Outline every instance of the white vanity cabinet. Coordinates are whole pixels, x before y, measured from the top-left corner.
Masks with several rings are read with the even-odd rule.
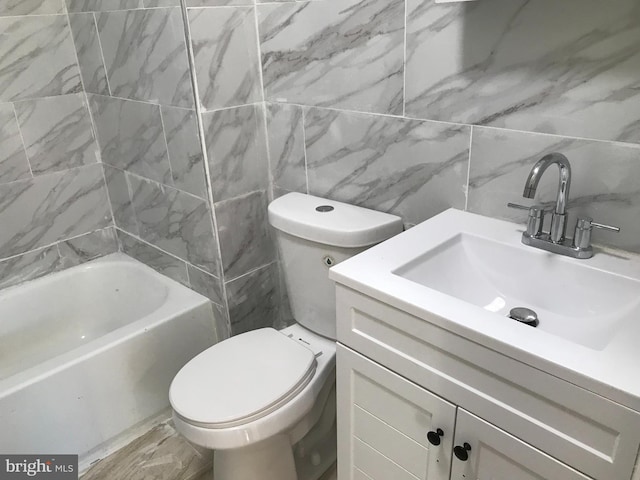
[[[587,477],[507,433],[343,346],[339,345],[338,349],[339,475],[340,480],[416,480],[463,480],[467,479],[534,480],[545,479],[587,480]],[[427,439],[430,434],[441,442],[436,446]],[[460,451],[459,458],[454,454],[454,448]]]
[[[338,410],[338,479],[343,480],[541,480],[631,480],[640,444],[640,414],[605,398],[437,326],[437,322],[430,322],[339,284],[337,290],[338,355],[337,360]]]

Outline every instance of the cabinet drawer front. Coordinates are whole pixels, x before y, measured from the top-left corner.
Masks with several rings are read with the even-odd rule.
[[[424,477],[416,477],[400,467],[395,463],[355,437],[353,445],[353,460],[354,470],[359,471],[373,480],[416,480]]]
[[[422,480],[448,480],[452,446],[456,407],[399,376],[338,344],[338,361],[340,366],[337,373],[339,478],[357,478],[354,468],[375,480],[401,477],[386,476],[390,470],[397,469],[396,475],[405,475]],[[427,439],[427,432],[440,428],[444,432],[439,446],[432,446]]]
[[[640,415],[600,396],[472,342],[423,320],[342,286],[337,287],[337,317],[338,341],[384,365],[417,384],[499,426],[509,433],[590,476],[600,480],[630,479],[640,443]]]
[[[453,457],[451,480],[515,480],[590,480],[585,476],[571,468],[477,417],[459,408],[457,418],[455,444],[460,446],[466,443],[471,447],[468,453],[468,460],[464,461]]]
[[[360,470],[354,467],[352,476],[353,480],[374,480]]]

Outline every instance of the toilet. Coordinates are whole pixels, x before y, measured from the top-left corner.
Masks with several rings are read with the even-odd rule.
[[[214,450],[214,480],[317,480],[336,460],[335,433],[335,341],[336,337],[334,284],[328,278],[328,268],[402,231],[402,220],[396,216],[299,193],[290,193],[273,201],[269,206],[269,221],[274,229],[295,324],[280,331],[266,328],[240,334],[217,344],[195,357],[178,372],[170,386],[170,399],[176,430],[195,445]]]

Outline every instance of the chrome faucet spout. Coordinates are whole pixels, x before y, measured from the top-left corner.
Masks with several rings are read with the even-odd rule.
[[[566,228],[566,211],[571,181],[571,168],[570,163],[566,156],[560,153],[554,152],[545,156],[536,163],[530,172],[525,183],[523,194],[524,198],[534,198],[539,183],[542,176],[549,166],[553,165],[557,165],[559,169],[559,183],[555,209],[553,215],[551,229],[550,233],[551,241],[555,243],[560,243],[564,241]]]
[[[566,208],[569,195],[571,180],[571,168],[570,163],[566,156],[557,152],[546,155],[535,164],[526,180],[523,195],[526,198],[534,198],[540,179],[549,166],[553,165],[557,165],[559,169],[559,184],[555,209],[554,213],[562,215],[566,214]]]

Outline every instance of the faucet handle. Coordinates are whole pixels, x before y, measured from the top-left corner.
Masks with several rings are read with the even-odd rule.
[[[621,230],[619,227],[602,224],[595,222],[591,221],[591,226],[595,228],[617,232],[620,232]]]
[[[509,202],[508,204],[507,202],[507,207],[515,209],[524,210],[530,210],[531,207],[529,207],[519,204],[517,204]]]
[[[509,202],[506,207],[522,210],[528,210],[528,218],[526,235],[532,237],[537,237],[542,234],[544,220],[545,210],[542,206],[536,205],[529,207]]]
[[[591,235],[593,228],[595,228],[612,231],[621,232],[619,227],[607,225],[595,222],[591,217],[582,217],[578,219],[575,229],[574,240],[574,246],[581,249],[588,249],[591,245]]]

